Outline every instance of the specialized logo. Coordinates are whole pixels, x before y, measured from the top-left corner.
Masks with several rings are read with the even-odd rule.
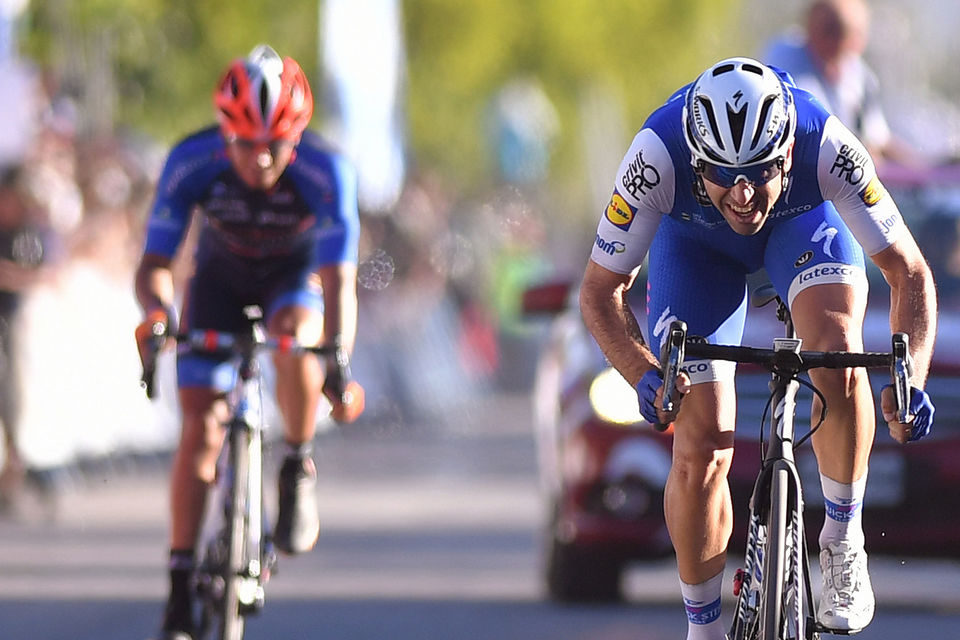
[[[831,250],[832,243],[838,232],[837,228],[832,227],[826,222],[822,222],[809,240],[813,243],[817,243],[822,240],[824,241],[823,250],[825,254],[831,258],[836,259]]]
[[[626,192],[636,198],[643,196],[651,189],[659,185],[661,180],[660,174],[658,170],[655,166],[644,161],[643,156],[643,152],[641,149],[627,166],[621,179],[621,183]]]
[[[859,194],[862,201],[868,206],[872,206],[878,203],[881,199],[887,195],[887,192],[878,177],[873,177],[868,183],[866,187]]]
[[[831,175],[836,174],[850,184],[855,185],[860,183],[864,176],[867,157],[862,151],[849,145],[843,144],[836,157],[833,165],[830,170]]]
[[[655,324],[653,332],[654,337],[660,339],[658,344],[662,345],[664,339],[667,334],[666,332],[672,322],[679,319],[676,316],[672,314],[668,305],[664,310]]]
[[[620,194],[614,193],[606,209],[605,216],[611,223],[620,228],[626,230],[628,229],[634,217],[635,211]]]
[[[694,122],[698,132],[701,137],[706,137],[708,130],[702,111],[701,100],[697,99],[693,99],[693,108]]]
[[[626,249],[625,243],[618,241],[607,241],[598,235],[597,233],[595,243],[600,250],[609,255],[613,255],[623,253]]]
[[[814,255],[813,251],[808,250],[801,255],[794,263],[794,267],[797,268],[801,267],[812,259]]]

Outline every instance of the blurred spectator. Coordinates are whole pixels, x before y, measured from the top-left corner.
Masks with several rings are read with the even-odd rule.
[[[546,179],[549,168],[551,147],[559,131],[559,117],[555,108],[538,81],[530,78],[517,78],[508,83],[496,94],[492,107],[492,133],[496,144],[497,164],[501,177],[506,183],[521,186],[539,185]]]
[[[21,486],[25,472],[18,435],[21,395],[20,368],[16,360],[19,349],[18,314],[22,300],[27,292],[39,284],[45,272],[44,265],[48,263],[52,252],[52,236],[43,216],[28,191],[23,168],[19,165],[9,165],[0,170],[0,420],[3,424],[4,463],[0,475],[0,508],[8,506]]]
[[[862,0],[813,0],[807,7],[804,32],[790,32],[770,44],[760,59],[790,73],[798,86],[809,91],[859,137],[875,159],[910,165],[925,164],[918,151],[892,133],[881,105],[879,81],[863,57],[868,38],[870,14],[868,5]]]

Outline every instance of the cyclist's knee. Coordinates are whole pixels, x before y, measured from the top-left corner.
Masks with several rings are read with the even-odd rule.
[[[181,403],[183,415],[180,449],[192,462],[192,466],[197,477],[207,482],[212,482],[215,475],[217,458],[223,441],[225,431],[223,425],[228,417],[228,409],[222,396],[206,389],[181,389]]]
[[[707,483],[716,477],[726,477],[732,461],[733,454],[734,434],[733,430],[723,430],[717,425],[714,429],[700,430],[699,434],[684,438],[675,439],[673,451],[673,473],[678,477],[694,483]]]
[[[318,344],[323,340],[323,316],[315,310],[307,307],[296,305],[281,307],[269,318],[267,330],[273,335],[282,336],[295,336],[298,342],[309,345]]]

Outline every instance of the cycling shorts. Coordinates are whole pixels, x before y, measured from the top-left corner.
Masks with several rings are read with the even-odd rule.
[[[657,356],[671,322],[677,318],[686,322],[689,335],[701,336],[715,344],[741,344],[748,306],[747,275],[765,268],[780,297],[791,306],[798,293],[811,286],[836,283],[848,284],[866,293],[867,283],[862,250],[832,204],[828,201],[795,217],[768,220],[760,232],[752,236],[740,236],[726,225],[709,229],[664,216],[650,247],[647,293],[647,317],[649,341]],[[723,361],[690,360],[684,368],[694,384],[733,378],[736,364]]]
[[[261,307],[265,324],[281,308],[299,305],[322,313],[323,301],[320,289],[311,276],[315,270],[315,263],[308,254],[289,256],[284,260],[274,259],[260,263],[255,261],[243,265],[235,261],[227,265],[213,261],[199,266],[189,285],[183,325],[185,329],[207,329],[228,332],[241,332],[250,326],[244,312],[245,307],[255,305]],[[227,392],[234,386],[236,378],[236,359],[192,352],[185,347],[178,350],[177,360],[178,387],[202,387]]]

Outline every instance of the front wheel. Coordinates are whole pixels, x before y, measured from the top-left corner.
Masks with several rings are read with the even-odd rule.
[[[228,510],[227,549],[227,561],[223,566],[224,592],[220,632],[220,640],[242,640],[244,634],[245,622],[241,600],[241,590],[247,578],[247,530],[249,458],[249,431],[244,428],[232,427],[230,431],[230,465],[233,477],[229,479],[230,495],[230,506]]]
[[[763,561],[761,633],[762,640],[808,640],[819,637],[813,627],[807,625],[807,610],[809,603],[805,595],[804,580],[806,561],[804,554],[803,527],[798,479],[788,466],[774,469],[770,487],[770,506],[767,518],[767,538]]]

